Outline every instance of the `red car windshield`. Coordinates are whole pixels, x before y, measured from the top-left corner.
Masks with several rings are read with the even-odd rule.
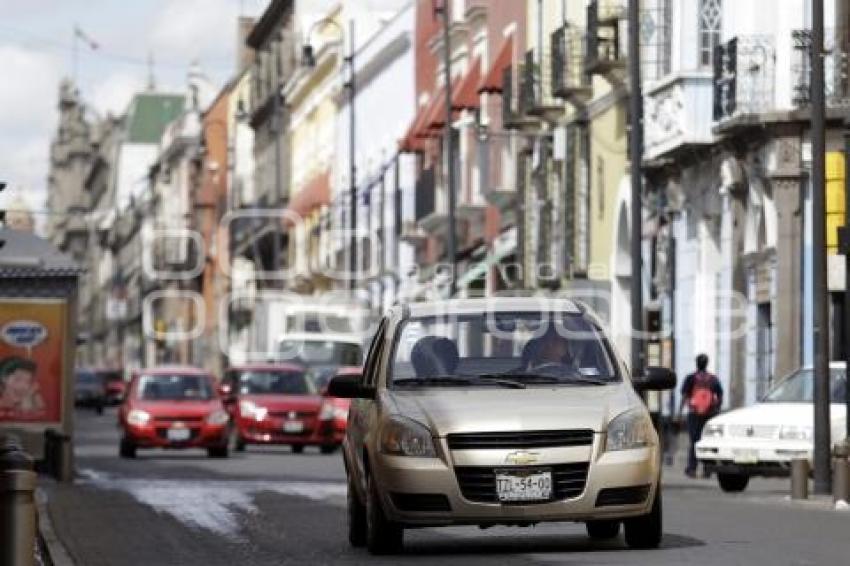
[[[142,400],[151,401],[178,401],[211,400],[213,396],[213,391],[210,381],[206,376],[198,375],[176,375],[142,375],[139,379],[137,391],[137,397]]]
[[[316,388],[312,381],[302,372],[258,370],[243,371],[239,377],[239,393],[251,395],[303,395],[316,393]]]

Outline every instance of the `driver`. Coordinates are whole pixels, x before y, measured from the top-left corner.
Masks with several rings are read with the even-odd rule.
[[[569,341],[558,333],[554,326],[550,325],[542,336],[529,341],[526,347],[523,358],[525,369],[530,370],[544,366],[555,365],[574,367],[575,363],[571,350]]]

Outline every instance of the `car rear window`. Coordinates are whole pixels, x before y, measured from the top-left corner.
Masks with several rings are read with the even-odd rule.
[[[271,394],[286,395],[313,394],[317,392],[313,381],[302,372],[294,371],[254,370],[246,370],[239,375],[238,390],[240,394],[255,395]]]

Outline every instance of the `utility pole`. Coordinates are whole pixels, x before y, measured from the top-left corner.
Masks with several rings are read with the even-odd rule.
[[[814,493],[827,495],[831,490],[830,388],[829,363],[829,339],[826,273],[825,186],[825,107],[823,50],[824,28],[823,0],[812,0],[811,89],[812,202],[813,212],[813,275],[814,371]]]
[[[282,188],[282,167],[281,144],[282,127],[281,106],[281,85],[280,67],[278,66],[274,85],[272,116],[272,129],[274,137],[275,163],[274,192],[272,196],[275,210],[281,206]],[[275,220],[272,235],[272,260],[273,288],[283,287],[280,279],[281,253],[281,240],[280,221]],[[281,46],[278,40],[271,41],[272,49],[280,50]]]
[[[642,169],[643,137],[641,80],[639,50],[639,0],[629,0],[628,9],[628,61],[630,100],[630,166],[631,188],[631,267],[630,290],[631,314],[631,367],[632,375],[642,375],[644,362],[643,341],[642,258]]]
[[[439,8],[442,18],[443,28],[444,58],[445,108],[444,143],[444,156],[448,204],[448,234],[447,238],[448,258],[451,268],[450,276],[449,297],[455,297],[457,282],[456,258],[457,254],[455,227],[455,174],[453,166],[452,109],[452,90],[449,0],[443,0],[442,7]]]
[[[349,268],[350,272],[349,287],[353,297],[357,284],[357,215],[358,211],[357,194],[356,134],[355,98],[356,94],[355,69],[355,23],[353,17],[349,23],[349,53],[345,60],[349,68],[349,79],[347,84],[349,108],[349,146],[350,184],[349,188],[350,196],[350,210],[351,222]]]
[[[842,333],[843,355],[846,367],[850,369],[850,175],[847,175],[847,166],[850,162],[850,117],[847,117],[844,123],[845,192],[845,225],[839,229],[839,243],[840,253],[844,254],[845,268],[845,290],[843,298],[843,324]],[[845,414],[850,416],[850,387],[845,387]],[[845,437],[850,442],[850,418],[845,418]]]

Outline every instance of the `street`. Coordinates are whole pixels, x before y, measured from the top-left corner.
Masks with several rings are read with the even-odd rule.
[[[850,552],[850,515],[830,510],[825,502],[793,504],[786,500],[787,480],[758,480],[742,495],[723,494],[712,480],[686,480],[679,469],[665,468],[665,535],[659,551],[628,551],[621,537],[611,542],[590,544],[582,524],[549,524],[528,528],[494,528],[486,530],[464,527],[407,531],[404,556],[379,559],[349,547],[346,540],[344,472],[340,454],[326,456],[309,449],[302,455],[291,454],[288,448],[251,448],[226,460],[208,459],[201,450],[182,452],[142,451],[136,460],[120,460],[117,454],[118,436],[113,409],[98,417],[90,411],[77,411],[77,480],[74,485],[46,484],[51,518],[58,535],[77,564],[87,566],[116,565],[353,564],[367,563],[468,564],[758,564],[831,565],[845,563]]]

